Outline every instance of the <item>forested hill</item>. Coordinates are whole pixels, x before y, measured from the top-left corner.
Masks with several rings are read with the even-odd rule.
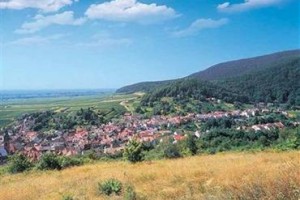
[[[199,100],[206,100],[204,99],[213,97],[231,103],[235,102],[246,103],[264,102],[273,103],[287,103],[292,106],[295,105],[300,107],[300,58],[296,58],[284,63],[278,64],[271,69],[273,70],[265,69],[258,72],[254,72],[237,77],[225,79],[214,82],[204,81],[197,79],[188,78],[176,81],[157,88],[145,95],[141,103],[145,105],[150,105],[156,102],[160,102],[165,97],[172,97],[176,102],[189,101],[190,99]]]
[[[138,83],[131,85],[126,86],[121,88],[116,91],[118,93],[126,93],[143,92],[149,92],[155,88],[158,88],[169,84],[178,80],[165,80],[167,81],[162,81],[144,82]]]
[[[277,66],[281,64],[283,65],[287,62],[297,57],[300,57],[300,50],[293,50],[289,51],[279,52],[277,53],[251,58],[232,61],[219,64],[213,66],[203,71],[198,72],[188,76],[191,77],[203,80],[219,80],[239,76],[253,72],[259,71],[271,67]]]
[[[300,50],[293,50],[289,51],[280,52],[268,55],[251,58],[233,61],[223,63],[215,65],[203,71],[198,72],[186,77],[189,78],[193,78],[203,80],[222,80],[228,78],[236,77],[251,73],[258,72],[268,68],[277,67],[275,66],[281,65],[283,66],[290,61],[300,57]],[[132,85],[126,86],[117,90],[117,93],[132,93],[140,91],[148,92],[152,90],[161,86],[165,86],[172,83],[176,80],[172,80],[168,81],[145,82]],[[182,79],[177,79],[178,80]]]
[[[150,104],[159,101],[165,97],[170,97],[174,98],[174,100],[179,102],[191,99],[198,100],[205,100],[206,98],[210,98],[215,97],[213,98],[221,99],[227,102],[231,102],[232,103],[237,101],[239,102],[243,102],[247,103],[249,100],[246,95],[241,95],[231,90],[211,82],[194,79],[182,79],[160,87],[145,95],[142,100],[142,104]]]
[[[258,72],[254,72],[241,76],[218,81],[217,84],[228,89],[229,90],[242,96],[247,96],[251,102],[269,102],[288,103],[291,105],[296,105],[300,106],[300,56],[290,60],[283,63],[278,64],[272,67],[272,69],[265,69]]]

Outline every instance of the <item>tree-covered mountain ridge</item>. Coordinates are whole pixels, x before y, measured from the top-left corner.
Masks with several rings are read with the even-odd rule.
[[[119,89],[117,92],[123,92],[128,93],[142,91],[148,93],[144,99],[147,102],[156,101],[163,97],[189,98],[198,99],[209,97],[214,97],[229,102],[235,102],[248,103],[259,102],[288,103],[292,105],[300,105],[300,50],[293,50],[264,56],[219,64],[200,72],[181,79],[156,82],[149,82],[141,83]],[[209,74],[205,79],[203,74]],[[238,69],[238,63],[240,67]]]
[[[279,52],[267,55],[250,58],[232,61],[221,63],[208,68],[205,70],[195,73],[183,78],[172,80],[143,82],[130,85],[121,88],[117,90],[117,93],[132,93],[141,91],[144,92],[148,92],[161,86],[164,86],[177,81],[188,78],[193,78],[202,80],[215,81],[236,77],[251,73],[260,71],[269,68],[276,67],[281,64],[282,65],[292,60],[296,59],[300,57],[300,49],[294,50]]]

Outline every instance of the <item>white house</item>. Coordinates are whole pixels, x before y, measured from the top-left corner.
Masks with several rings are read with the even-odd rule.
[[[253,124],[252,129],[254,129],[256,132],[261,130],[261,129],[258,125],[254,125]]]
[[[0,146],[0,158],[3,157],[4,157],[8,156],[7,152],[4,147],[5,146]]]
[[[0,135],[0,144],[3,144],[4,142],[4,136],[2,135]]]

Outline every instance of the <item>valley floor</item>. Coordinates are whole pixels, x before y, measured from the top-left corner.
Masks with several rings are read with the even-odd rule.
[[[300,199],[300,152],[297,151],[285,152],[231,153],[198,156],[173,160],[164,160],[145,162],[134,164],[119,161],[113,162],[98,162],[93,164],[89,164],[60,171],[33,171],[26,173],[14,175],[0,175],[0,199],[11,200],[41,200],[50,199],[61,200],[63,195],[70,195],[79,200],[84,200],[106,199],[107,197],[99,194],[97,190],[98,182],[111,178],[119,179],[124,184],[133,184],[138,195],[138,199],[156,199],[160,200],[169,199],[183,200],[190,199]],[[119,197],[115,196],[110,199],[123,199],[122,195]]]

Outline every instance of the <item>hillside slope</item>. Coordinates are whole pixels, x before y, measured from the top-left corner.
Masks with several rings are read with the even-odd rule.
[[[224,100],[224,101],[232,103],[236,101],[243,102],[247,103],[248,101],[247,95],[242,96],[237,93],[239,92],[233,92],[228,88],[223,87],[220,85],[206,81],[195,79],[183,79],[168,84],[164,86],[161,86],[145,95],[142,99],[142,103],[149,103],[153,102],[158,101],[165,97],[170,97],[174,98],[174,100],[178,101],[192,99],[197,100],[201,100],[212,97]]]
[[[160,81],[144,82],[138,83],[131,85],[125,86],[117,90],[116,93],[129,93],[142,92],[150,92],[152,89],[167,85],[173,82],[178,81],[176,80],[168,80],[164,81]]]
[[[60,171],[33,171],[26,173],[14,175],[0,175],[0,199],[13,200],[54,200],[63,199],[62,195],[69,195],[78,200],[87,200],[108,199],[97,191],[98,182],[111,178],[116,178],[124,184],[130,184],[134,186],[139,199],[164,200],[175,199],[180,200],[191,199],[189,200],[214,199],[267,199],[271,200],[280,199],[299,199],[300,181],[299,172],[300,164],[298,160],[300,151],[275,153],[270,152],[250,153],[231,153],[197,156],[173,160],[164,160],[138,163],[133,165],[125,162],[101,162],[68,169]],[[109,199],[123,199],[123,193],[119,196],[111,196]]]
[[[180,80],[158,87],[144,96],[142,100],[142,104],[147,105],[151,105],[155,102],[160,102],[163,97],[172,97],[177,102],[183,102],[187,103],[185,100],[195,99],[193,100],[204,100],[213,97],[229,103],[239,102],[243,103],[266,102],[289,103],[289,105],[295,105],[300,106],[300,58],[295,58],[273,66],[272,70],[266,69],[250,73],[237,77],[212,82],[188,78]]]
[[[257,57],[238,60],[222,63],[213,66],[203,71],[197,72],[187,77],[197,78],[203,80],[219,80],[239,76],[252,72],[263,70],[268,68],[282,64],[296,57],[300,57],[300,50],[293,50],[289,51],[286,51]]]
[[[258,72],[254,72],[237,77],[225,79],[217,82],[218,85],[224,87],[233,92],[241,95],[242,96],[247,96],[251,102],[269,102],[288,103],[292,105],[296,105],[300,106],[300,56],[299,58],[291,59],[282,63],[274,65],[271,69],[265,69]]]
[[[251,58],[233,61],[223,63],[215,65],[203,71],[198,72],[188,76],[185,78],[193,78],[203,80],[210,80],[208,81],[217,80],[221,80],[229,78],[236,77],[250,73],[258,72],[265,69],[280,65],[285,65],[285,63],[296,58],[300,58],[300,50],[290,50],[292,51],[287,51]],[[170,80],[168,81],[144,82],[131,85],[123,87],[117,90],[117,93],[132,93],[140,91],[147,92],[151,91],[153,89],[157,88],[161,86],[165,86],[176,81],[176,80]],[[182,79],[177,79],[178,80]]]

